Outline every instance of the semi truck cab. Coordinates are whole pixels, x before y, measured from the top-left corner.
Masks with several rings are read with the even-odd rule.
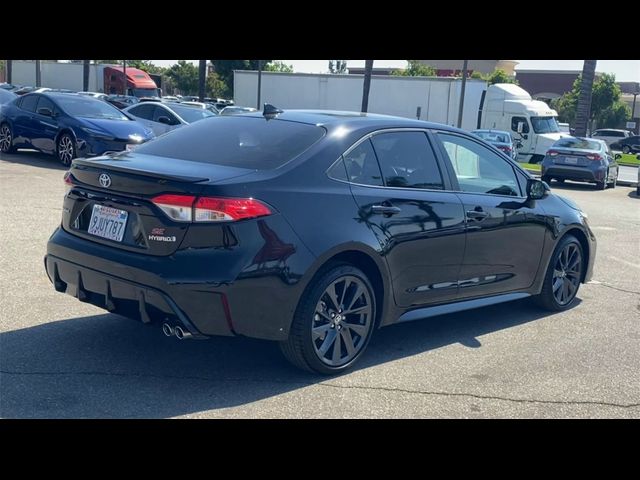
[[[125,90],[125,83],[123,67],[104,67],[104,92],[108,94],[124,94],[140,98],[145,97],[161,97],[161,91],[146,71],[131,67],[126,67],[126,93]]]
[[[549,148],[559,139],[570,135],[561,132],[557,120],[557,112],[549,107],[546,103],[532,99],[528,92],[514,84],[495,84],[488,87],[484,107],[482,111],[482,128],[511,131],[515,140],[521,143],[518,153],[518,161],[529,163],[537,163],[541,162]]]

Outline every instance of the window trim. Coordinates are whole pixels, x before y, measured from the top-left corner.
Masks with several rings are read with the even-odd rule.
[[[514,119],[519,118],[524,119],[524,124],[527,128],[527,131],[525,132],[523,127],[523,130],[522,135],[529,134],[533,128],[533,126],[530,122],[528,118],[528,117],[523,116],[515,115],[510,118],[512,119],[511,120],[510,131],[517,133],[517,127],[514,131],[513,127],[513,123]]]
[[[431,130],[427,128],[411,127],[391,127],[376,130],[368,133],[357,140],[338,157],[325,171],[328,178],[334,181],[362,187],[367,187],[372,188],[421,192],[419,191],[432,192],[455,192],[451,189],[454,187],[450,173],[439,152],[439,147],[435,145],[432,137]],[[370,140],[374,136],[380,134],[394,132],[420,132],[425,134],[428,143],[432,149],[443,183],[443,189],[414,188],[415,187],[392,187],[384,184],[379,186],[363,184],[337,179],[329,175],[329,170],[337,163],[341,161],[344,162],[344,157],[366,140]],[[372,146],[379,166],[379,161],[372,142]],[[382,178],[383,184],[386,181]]]
[[[470,135],[465,135],[458,132],[439,129],[432,131],[438,143],[440,154],[446,164],[452,178],[455,182],[456,193],[480,195],[485,195],[502,198],[510,198],[527,199],[526,193],[520,189],[520,183],[517,178],[517,172],[519,171],[524,174],[527,179],[532,176],[521,167],[516,165],[513,160],[508,158],[504,155],[496,154],[497,157],[500,158],[512,168],[518,188],[520,190],[520,196],[510,196],[490,193],[476,192],[468,192],[461,189],[454,168],[443,144],[438,135],[439,133],[454,136],[469,140],[490,151],[486,146],[479,142]]]

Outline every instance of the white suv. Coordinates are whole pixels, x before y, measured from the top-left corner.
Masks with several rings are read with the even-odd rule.
[[[622,139],[633,135],[632,133],[626,130],[612,129],[600,129],[592,133],[591,137],[603,140],[609,145]]]

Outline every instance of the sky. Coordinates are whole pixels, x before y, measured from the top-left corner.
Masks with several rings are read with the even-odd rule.
[[[640,82],[640,60],[599,60],[597,66],[597,72],[616,74],[616,81],[633,81]],[[519,64],[516,66],[516,70],[521,69],[564,70],[582,70],[583,60],[518,60]],[[318,73],[328,73],[328,60],[280,60],[285,63],[293,66],[295,72]],[[374,66],[381,67],[393,67],[400,68],[406,66],[406,60],[375,60]],[[152,60],[153,63],[162,66],[167,66],[174,64],[177,60]],[[364,60],[348,60],[347,65],[353,67],[364,67]],[[197,63],[197,59],[190,62]]]

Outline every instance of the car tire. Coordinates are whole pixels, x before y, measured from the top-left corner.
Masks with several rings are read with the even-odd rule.
[[[17,151],[13,145],[13,139],[12,132],[10,127],[7,123],[3,123],[0,127],[0,152],[9,154]]]
[[[542,176],[541,179],[544,182],[550,185],[552,178],[548,176]]]
[[[73,137],[67,133],[63,133],[58,139],[56,143],[56,150],[57,156],[59,160],[62,164],[66,166],[70,166],[73,159],[76,158],[76,150]]]
[[[564,178],[556,178],[555,181],[562,184],[566,181],[565,180]]]
[[[351,367],[360,357],[365,350],[370,339],[376,322],[376,300],[373,288],[367,276],[356,267],[346,264],[341,264],[330,268],[319,274],[307,288],[298,305],[292,324],[288,339],[280,343],[281,350],[286,359],[295,366],[301,369],[326,375],[341,373]],[[356,311],[349,314],[349,310]]]
[[[622,152],[625,154],[629,154],[631,153],[631,149],[628,145],[624,145],[622,148]]]
[[[596,189],[599,190],[604,190],[608,187],[607,186],[606,180],[608,176],[608,173],[607,175],[603,181],[601,182],[596,182]]]
[[[560,311],[568,309],[573,304],[581,283],[585,266],[585,261],[582,246],[576,237],[572,235],[565,235],[558,243],[552,255],[544,278],[541,293],[533,297],[535,302],[544,309],[552,311]],[[574,251],[578,256],[576,264],[575,262]]]
[[[609,188],[615,189],[617,185],[617,172],[616,175],[613,180],[612,182],[608,182],[607,185],[608,189]]]

